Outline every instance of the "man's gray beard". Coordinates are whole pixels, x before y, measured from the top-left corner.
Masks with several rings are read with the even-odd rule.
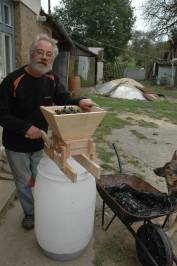
[[[31,68],[35,71],[43,75],[44,74],[45,74],[51,70],[53,68],[50,66],[44,66],[41,64],[36,63],[32,62],[31,64]]]

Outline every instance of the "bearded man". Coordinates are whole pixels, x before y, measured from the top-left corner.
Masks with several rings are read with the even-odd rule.
[[[86,110],[89,110],[94,104],[90,99],[80,98],[72,98],[60,82],[57,76],[51,71],[53,62],[58,52],[56,41],[45,34],[39,34],[31,45],[29,55],[30,60],[29,64],[22,67],[7,75],[0,85],[0,124],[3,128],[2,142],[5,148],[6,153],[14,178],[18,197],[20,201],[24,214],[22,225],[27,231],[34,227],[34,201],[32,191],[37,173],[37,166],[42,156],[44,143],[41,137],[41,130],[47,131],[48,125],[40,110],[40,106],[59,105],[77,105]]]

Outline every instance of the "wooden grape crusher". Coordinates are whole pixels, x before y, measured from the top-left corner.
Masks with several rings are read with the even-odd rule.
[[[77,113],[63,114],[57,114],[64,108],[68,108],[70,107],[58,106],[52,106],[48,107],[42,106],[40,108],[44,116],[47,121],[49,126],[52,131],[52,135],[50,139],[42,130],[42,137],[44,141],[44,150],[49,157],[53,160],[72,182],[76,182],[77,176],[76,171],[70,166],[68,162],[68,158],[72,156],[75,160],[79,162],[89,172],[98,179],[100,175],[101,170],[98,164],[95,162],[96,158],[96,153],[95,144],[91,137],[96,129],[99,125],[105,115],[106,111],[96,106],[92,107],[91,111],[87,112],[82,110],[77,106],[69,106],[78,111]]]

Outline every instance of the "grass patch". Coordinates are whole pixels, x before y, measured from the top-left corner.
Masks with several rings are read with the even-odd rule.
[[[130,164],[131,164],[136,167],[140,167],[141,166],[140,162],[136,159],[135,160],[131,159],[130,159],[126,162]]]
[[[97,142],[103,142],[105,136],[111,134],[111,130],[114,128],[122,128],[126,125],[130,125],[130,123],[128,121],[121,119],[117,117],[117,113],[113,112],[108,112],[104,118],[102,122],[100,127],[98,128],[97,129],[94,135],[94,138],[96,138]]]
[[[177,108],[176,103],[172,102],[168,100],[158,101],[146,101],[138,100],[116,99],[93,94],[88,94],[87,96],[97,103],[97,104],[105,109],[107,109],[109,113],[115,113],[117,114],[127,112],[139,114],[144,114],[149,116],[153,118],[160,119],[165,118],[172,122],[172,123],[177,124]]]
[[[118,265],[117,263],[121,262],[126,260],[126,252],[119,243],[119,242],[114,240],[112,241],[106,242],[102,244],[102,243],[97,247],[96,248],[96,254],[95,258],[94,263],[95,266],[102,266],[104,261],[110,261],[116,263],[116,265]]]
[[[104,162],[109,163],[113,163],[113,161],[111,159],[113,155],[113,153],[107,151],[103,148],[101,147],[97,147],[97,151],[99,155],[99,158]]]
[[[99,165],[102,167],[100,168],[104,168],[102,169],[109,171],[114,171],[115,173],[115,169],[112,165],[104,163]]]
[[[158,125],[152,122],[147,122],[143,120],[137,121],[131,117],[123,119],[119,119],[119,114],[128,113],[146,115],[152,118],[157,119],[163,119],[164,121],[168,121],[174,124],[177,124],[177,105],[175,102],[165,98],[164,100],[160,101],[146,101],[136,100],[118,99],[107,97],[93,93],[86,92],[85,96],[92,99],[95,102],[101,107],[108,111],[102,122],[100,127],[98,127],[94,135],[94,139],[98,146],[105,142],[107,136],[111,134],[112,129],[118,129],[123,128],[128,125],[132,125],[136,122],[140,126],[146,128],[158,128]],[[167,87],[157,86],[152,85],[157,93],[163,94],[167,97],[173,98],[173,100],[177,99],[177,89],[172,89]],[[111,157],[109,153],[105,153],[102,148],[99,152],[99,156],[103,163],[102,168],[109,170],[113,170],[111,164],[109,156]],[[131,130],[131,133],[135,135],[139,140],[148,139],[145,135],[141,133],[136,130]],[[129,160],[129,163],[139,167],[139,164],[137,160]],[[144,83],[146,87],[150,86],[148,82]]]
[[[113,153],[111,152],[106,151],[106,149],[101,147],[97,146],[97,151],[98,155],[102,162],[100,165],[102,169],[103,168],[104,170],[111,171],[115,171],[115,168],[113,166],[113,160],[112,162]]]
[[[133,121],[131,122],[136,121],[135,119],[131,117],[129,117],[125,118],[129,121]]]
[[[139,139],[147,139],[147,137],[143,134],[139,132],[136,130],[130,130],[133,135],[134,135]]]
[[[137,120],[137,122],[140,127],[151,128],[157,128],[160,127],[156,124],[152,122],[148,122],[144,120]]]

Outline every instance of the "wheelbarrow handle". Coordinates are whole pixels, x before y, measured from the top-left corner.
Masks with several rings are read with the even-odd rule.
[[[122,170],[122,166],[120,158],[117,147],[115,143],[112,143],[112,145],[114,149],[118,162],[119,168],[119,172],[122,173],[123,171]]]
[[[50,147],[51,146],[51,142],[48,136],[44,130],[40,130],[41,132],[41,136],[44,142]]]

